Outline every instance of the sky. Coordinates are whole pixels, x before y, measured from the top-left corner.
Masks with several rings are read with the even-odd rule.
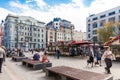
[[[40,21],[47,23],[53,20],[53,18],[57,18],[56,17],[70,21],[75,27],[75,30],[86,32],[86,18],[91,14],[97,14],[104,11],[120,6],[120,1],[118,0],[0,0],[0,21],[5,20],[6,16],[9,14],[24,16],[30,16]]]

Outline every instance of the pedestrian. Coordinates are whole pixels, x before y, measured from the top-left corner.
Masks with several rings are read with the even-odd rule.
[[[3,61],[5,61],[6,54],[5,51],[6,50],[4,46],[1,46],[0,49],[0,73],[2,73],[2,67]]]
[[[40,60],[40,56],[39,51],[38,49],[35,49],[35,54],[33,56],[33,60],[38,61]]]
[[[101,66],[103,66],[101,64],[101,60],[102,52],[101,52],[99,47],[98,46],[96,53],[96,60],[95,65],[98,64]]]
[[[106,65],[105,70],[107,73],[107,74],[111,74],[110,68],[112,67],[112,60],[115,59],[114,55],[113,55],[111,50],[110,52],[110,47],[107,47],[107,48],[104,53],[103,56],[104,60]]]
[[[87,61],[87,65],[92,64],[91,67],[93,67],[94,59],[94,51],[92,45],[90,45],[89,48],[88,52],[88,56],[89,56]]]
[[[56,56],[58,60],[59,58],[61,53],[60,52],[59,48],[57,47],[56,52]]]
[[[73,47],[71,50],[71,55],[72,57],[75,56],[75,49]]]

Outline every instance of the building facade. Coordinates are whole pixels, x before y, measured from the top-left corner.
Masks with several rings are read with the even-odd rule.
[[[0,45],[2,45],[3,47],[4,43],[4,25],[3,20],[0,25]]]
[[[46,26],[47,30],[47,43],[59,41],[68,41],[73,40],[73,37],[74,25],[70,23],[72,22],[66,20],[62,20],[61,18],[54,18],[53,21],[49,22]]]
[[[117,7],[116,7],[112,9],[105,11],[95,15],[96,14],[90,15],[91,16],[87,17],[86,26],[87,26],[86,30],[87,36],[87,40],[95,41],[99,41],[98,37],[96,36],[98,36],[97,31],[98,28],[103,28],[104,24],[104,23],[111,22],[115,23],[116,22],[120,22],[120,6],[119,6]]]
[[[73,40],[75,41],[79,41],[86,40],[86,32],[79,31],[75,30],[77,31],[74,31]]]
[[[45,23],[37,20],[31,17],[27,16],[17,16],[9,14],[6,18],[5,21],[5,25],[4,29],[5,37],[4,36],[5,43],[4,43],[6,47],[11,49],[14,48],[22,48],[27,51],[29,49],[41,48],[45,48],[46,46],[46,32]]]

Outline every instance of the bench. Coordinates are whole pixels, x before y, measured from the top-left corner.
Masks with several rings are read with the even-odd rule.
[[[12,56],[12,60],[18,62],[22,61],[23,59],[27,59],[27,57],[23,57],[17,56]]]
[[[55,80],[113,80],[113,77],[110,75],[97,73],[83,70],[79,69],[77,69],[65,66],[56,66],[58,67],[47,68],[46,71],[46,76],[50,77],[51,76],[55,77]]]
[[[35,70],[45,69],[47,67],[52,67],[52,63],[48,62],[46,63],[40,62],[42,61],[38,61],[27,59],[26,60],[22,60],[22,65],[26,65],[24,66],[31,68]]]

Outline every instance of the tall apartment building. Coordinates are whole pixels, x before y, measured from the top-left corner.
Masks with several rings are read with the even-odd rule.
[[[45,48],[46,46],[45,47],[46,43],[46,32],[45,23],[37,20],[31,17],[27,16],[20,16],[10,15],[10,14],[6,17],[5,22],[5,28],[4,26],[5,38],[4,36],[5,44],[6,48],[11,48],[9,49],[16,48],[22,48],[26,50],[26,52],[29,48],[33,49],[38,48]]]
[[[74,31],[73,40],[75,41],[79,41],[86,40],[86,32],[79,31],[75,30],[77,31]]]
[[[73,35],[74,27],[73,23],[72,25],[70,21],[64,20],[60,18],[54,18],[53,21],[52,21],[46,24],[48,25],[46,25],[47,31],[47,42],[49,43],[50,42],[63,41],[68,41],[73,40]]]
[[[87,40],[96,41],[98,40],[97,33],[97,29],[99,28],[103,28],[104,23],[109,22],[114,22],[112,23],[119,22],[120,22],[120,6],[114,8],[100,13],[91,15],[88,17],[87,18],[86,24],[87,28],[86,27],[87,36]]]

